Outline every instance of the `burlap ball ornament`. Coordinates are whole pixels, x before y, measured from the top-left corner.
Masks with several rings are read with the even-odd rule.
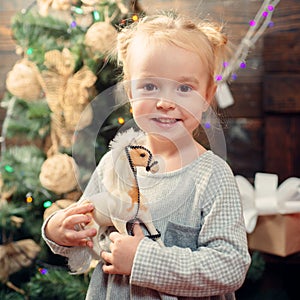
[[[55,10],[69,10],[71,8],[72,2],[71,0],[53,0],[52,3],[51,7]]]
[[[89,6],[93,6],[101,2],[100,0],[81,0],[82,3]]]
[[[62,209],[66,208],[71,205],[77,202],[74,201],[69,199],[61,199],[56,201],[51,205],[51,206],[46,209],[45,209],[43,217],[44,221],[45,220],[51,215],[55,212]]]
[[[89,54],[92,58],[95,54],[95,52],[98,53],[106,54],[109,50],[113,48],[115,44],[117,36],[117,32],[116,30],[110,23],[106,22],[96,22],[90,27],[86,33],[84,43],[86,46]]]
[[[35,101],[41,97],[42,89],[39,79],[39,72],[35,64],[25,59],[23,59],[15,64],[13,68],[7,75],[6,83],[6,87],[9,92],[17,97],[27,101]]]
[[[74,159],[66,154],[58,153],[46,159],[41,167],[41,171],[39,177],[42,186],[51,191],[57,194],[62,194],[70,191],[76,188],[77,186],[78,168]]]

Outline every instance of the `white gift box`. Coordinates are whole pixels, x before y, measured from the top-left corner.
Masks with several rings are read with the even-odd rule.
[[[246,178],[239,175],[235,176],[240,192],[243,205],[244,216],[246,228],[248,235],[248,243],[250,249],[257,250],[281,256],[286,256],[300,251],[300,178],[292,177],[286,180],[278,186],[278,176],[274,174],[262,173],[256,173],[253,187]]]

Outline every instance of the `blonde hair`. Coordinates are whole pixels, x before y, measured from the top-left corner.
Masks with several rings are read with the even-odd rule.
[[[123,67],[123,80],[130,80],[129,68],[128,64],[131,52],[131,47],[134,42],[135,37],[140,36],[145,42],[152,42],[169,43],[193,52],[199,55],[201,59],[207,66],[210,79],[210,83],[213,83],[215,76],[221,72],[224,62],[230,53],[229,49],[227,36],[223,32],[223,26],[211,22],[205,21],[195,22],[183,16],[176,15],[172,13],[163,13],[165,14],[144,17],[124,28],[119,32],[117,40],[117,57],[118,61]]]

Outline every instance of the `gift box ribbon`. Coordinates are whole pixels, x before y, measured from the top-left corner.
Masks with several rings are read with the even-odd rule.
[[[300,212],[300,178],[292,177],[288,178],[278,186],[278,177],[276,174],[262,173],[255,173],[254,186],[244,177],[240,175],[236,175],[235,177],[240,191],[241,197],[246,228],[247,233],[253,232],[259,215],[285,214],[296,213]]]

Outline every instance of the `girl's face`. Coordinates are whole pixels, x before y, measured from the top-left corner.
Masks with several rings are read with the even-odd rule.
[[[196,53],[166,43],[162,44],[155,43],[145,46],[142,40],[136,39],[131,46],[129,66],[128,72],[130,77],[130,101],[132,106],[133,116],[136,122],[141,129],[149,134],[153,134],[158,135],[163,138],[174,139],[181,137],[192,136],[193,131],[199,124],[201,120],[202,114],[207,108],[215,92],[215,86],[208,86],[209,78],[207,69],[200,58]]]

